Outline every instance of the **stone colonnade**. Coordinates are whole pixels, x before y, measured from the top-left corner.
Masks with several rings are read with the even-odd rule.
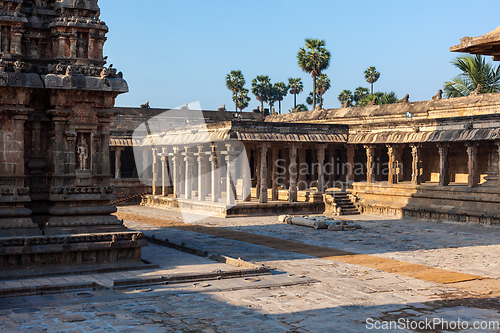
[[[365,145],[309,143],[314,162],[306,161],[306,150],[303,143],[297,142],[284,143],[258,142],[247,142],[245,151],[233,144],[221,142],[208,145],[190,146],[181,146],[162,148],[162,152],[154,151],[153,162],[153,190],[155,195],[167,195],[172,194],[177,198],[224,203],[232,205],[238,200],[250,201],[251,189],[251,172],[248,166],[252,155],[254,163],[256,196],[260,203],[267,203],[269,199],[275,201],[279,199],[280,183],[288,190],[288,202],[296,202],[298,190],[306,190],[305,175],[300,169],[304,163],[313,163],[312,174],[317,185],[317,194],[324,193],[326,176],[330,180],[342,175],[325,174],[326,151],[331,159],[334,154],[332,148],[340,148],[344,156],[341,168],[337,168],[337,173],[346,173],[340,180],[347,184],[355,182],[355,161],[361,157],[355,151],[363,146],[366,153],[366,182],[373,183],[377,181],[375,166],[378,152],[381,148],[387,151],[388,163],[388,173],[387,180],[389,184],[403,183],[403,150],[407,144],[411,155],[411,180],[407,178],[413,185],[420,185],[423,181],[423,170],[422,155],[425,151],[421,143],[399,144],[371,144]],[[468,187],[475,187],[479,185],[477,161],[478,143],[468,142],[463,145],[468,157]],[[439,185],[446,186],[450,184],[448,159],[449,151],[449,143],[435,143],[439,156]],[[496,142],[500,161],[500,141]],[[119,171],[119,163],[117,159],[115,169]],[[500,162],[498,168],[500,175]]]

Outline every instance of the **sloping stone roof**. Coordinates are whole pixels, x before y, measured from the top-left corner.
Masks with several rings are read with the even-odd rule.
[[[494,56],[494,60],[500,60],[500,26],[493,31],[481,36],[477,37],[465,37],[460,40],[460,44],[452,47],[450,49],[451,52],[457,52],[474,54],[489,55]]]

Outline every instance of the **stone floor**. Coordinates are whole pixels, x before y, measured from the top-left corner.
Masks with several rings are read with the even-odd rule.
[[[312,229],[279,223],[277,216],[220,219],[216,218],[199,219],[192,225],[219,228],[227,233],[227,237],[218,237],[211,234],[143,223],[149,218],[169,220],[182,225],[182,213],[137,206],[119,208],[119,216],[138,217],[125,221],[129,228],[141,230],[160,239],[168,238],[172,242],[273,267],[273,276],[211,281],[121,289],[103,288],[99,290],[46,295],[0,298],[0,332],[7,332],[312,332],[500,332],[500,300],[493,289],[480,291],[467,285],[443,284],[389,272],[385,269],[379,269],[303,254],[299,249],[279,250],[280,240],[352,252],[379,258],[383,258],[482,277],[469,283],[496,282],[500,279],[498,255],[500,248],[500,229],[468,225],[435,223],[373,215],[353,216],[362,229],[350,232],[337,232]],[[154,244],[143,255],[159,263],[164,272],[150,272],[145,274],[167,274],[167,271],[192,272],[235,269],[206,259],[178,253]],[[232,239],[231,233],[237,231],[272,237],[276,243],[263,246]]]

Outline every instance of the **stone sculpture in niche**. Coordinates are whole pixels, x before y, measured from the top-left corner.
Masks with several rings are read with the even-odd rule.
[[[86,140],[84,136],[85,135],[81,135],[79,145],[78,143],[77,150],[79,165],[79,169],[82,170],[88,170],[87,163],[89,155],[89,148]]]

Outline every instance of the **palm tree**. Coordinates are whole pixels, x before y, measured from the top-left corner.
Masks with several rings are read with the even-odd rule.
[[[241,113],[242,112],[244,108],[248,107],[250,99],[250,97],[248,97],[248,94],[249,90],[245,88],[242,88],[240,91],[239,95],[236,97],[236,101],[235,98],[235,96],[233,96],[233,102],[234,100],[236,104]]]
[[[275,90],[277,99],[279,103],[279,114],[281,114],[281,102],[286,95],[287,95],[289,88],[284,82],[279,82],[274,84],[273,89]]]
[[[313,81],[313,92],[316,92],[316,79],[321,73],[321,72],[329,67],[330,59],[331,56],[329,51],[325,47],[325,40],[313,39],[305,39],[305,48],[300,48],[297,56],[298,60],[298,64],[302,70],[312,75]],[[313,110],[316,105],[316,94],[313,94]]]
[[[458,57],[453,61],[451,63],[462,71],[462,73],[455,77],[450,81],[445,82],[444,89],[445,97],[449,98],[454,97],[467,96],[479,86],[477,85],[481,85],[481,93],[491,93],[500,91],[500,66],[495,67],[489,63],[487,63],[484,57],[480,55],[471,56],[469,55]]]
[[[316,88],[316,94],[319,96],[321,105],[323,104],[323,97],[322,97],[326,91],[330,89],[331,85],[330,80],[327,75],[328,74],[320,74],[317,79]]]
[[[394,104],[399,102],[399,100],[397,96],[394,92],[390,92],[388,93],[386,92],[379,98],[380,104]]]
[[[353,101],[357,103],[365,96],[369,93],[370,90],[368,88],[359,86],[355,90],[353,96]]]
[[[350,90],[343,90],[338,96],[338,98],[339,102],[343,105],[346,101],[353,101],[354,98]]]
[[[303,84],[301,80],[301,78],[289,78],[288,81],[289,81],[290,93],[294,95],[294,110],[297,106],[296,101],[296,95],[302,92],[303,92]]]
[[[313,105],[313,94],[311,91],[306,99],[306,103],[309,105]],[[320,96],[317,94],[316,93],[315,99],[321,103],[322,101],[320,100]]]
[[[226,85],[229,90],[233,92],[233,101],[235,101],[235,109],[237,113],[238,107],[237,102],[238,98],[238,95],[243,88],[245,84],[245,79],[240,70],[232,70],[226,77]]]
[[[377,69],[373,66],[371,66],[364,72],[365,76],[364,76],[366,81],[371,84],[371,93],[373,96],[373,83],[374,83],[379,79],[380,75],[380,73],[375,70]]]
[[[266,75],[260,75],[262,76],[257,76],[252,82],[252,92],[256,97],[257,100],[261,102],[261,111],[263,114],[264,110],[264,102],[266,102],[269,94],[269,90],[272,88],[271,83],[271,79]]]

